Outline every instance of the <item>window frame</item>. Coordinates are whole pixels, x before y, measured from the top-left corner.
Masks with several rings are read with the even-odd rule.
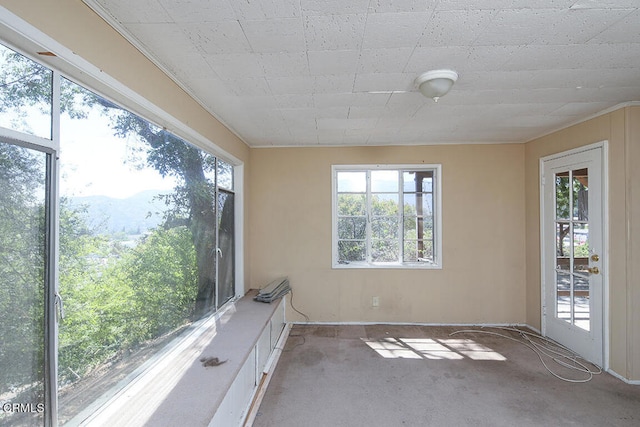
[[[335,164],[331,166],[332,218],[332,269],[340,269],[442,269],[442,164]],[[429,171],[433,172],[434,181],[432,190],[433,196],[433,262],[408,261],[388,262],[374,262],[369,260],[344,263],[339,262],[338,237],[338,172],[367,172],[368,177],[373,171],[396,171],[400,173],[404,171],[417,172]],[[403,230],[404,192],[403,186],[399,184],[398,192],[399,222],[399,230]],[[367,248],[371,247],[371,221],[369,217],[366,221],[367,225],[367,230],[365,234],[365,243]],[[371,202],[370,197],[373,192],[370,183],[367,183],[366,198],[367,211],[370,211]],[[403,232],[399,232],[398,243],[402,249],[405,240]],[[402,183],[402,176],[399,176],[399,183]],[[371,255],[366,253],[367,259]]]
[[[62,312],[62,299],[58,293],[59,237],[58,233],[59,189],[60,115],[60,79],[64,78],[87,89],[151,123],[163,128],[184,141],[233,167],[230,185],[216,186],[216,194],[222,191],[234,195],[234,294],[225,304],[216,304],[216,310],[200,319],[218,319],[244,295],[244,212],[244,162],[212,141],[126,86],[105,73],[53,39],[49,37],[7,10],[0,7],[0,40],[1,44],[52,71],[52,81],[51,137],[47,138],[0,126],[0,140],[49,154],[50,170],[47,178],[51,185],[47,195],[49,203],[49,214],[46,258],[49,262],[46,279],[49,285],[45,292],[45,366],[44,370],[45,402],[44,426],[55,426],[58,422],[58,322]],[[80,415],[100,409],[105,402],[100,400],[88,404]],[[182,334],[168,344],[166,348],[187,342]],[[57,52],[54,56],[36,56],[32,52]],[[161,350],[155,356],[162,359],[166,351]],[[123,386],[119,383],[110,393]]]

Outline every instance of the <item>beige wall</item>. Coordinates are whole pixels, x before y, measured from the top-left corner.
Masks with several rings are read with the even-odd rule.
[[[640,107],[626,107],[527,143],[525,160],[526,226],[526,293],[527,309],[526,322],[539,329],[541,320],[540,313],[541,284],[540,277],[539,162],[542,157],[601,141],[608,141],[608,223],[609,243],[608,257],[609,305],[610,367],[617,373],[629,379],[640,379],[640,184],[640,171],[636,166],[640,161]]]
[[[524,264],[524,145],[468,145],[460,146],[321,148],[277,148],[252,150],[249,180],[252,190],[250,200],[250,279],[252,287],[260,287],[279,275],[288,275],[294,291],[294,305],[314,321],[325,322],[519,323],[525,323]],[[331,164],[418,164],[422,163],[442,163],[443,207],[443,270],[352,269],[331,269]],[[372,308],[372,296],[380,296],[380,308]],[[301,320],[300,316],[292,312],[288,320]]]

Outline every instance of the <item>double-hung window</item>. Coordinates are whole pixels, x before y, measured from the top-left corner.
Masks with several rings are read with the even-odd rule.
[[[441,250],[441,165],[334,165],[332,169],[333,213],[333,240],[332,263],[334,268],[394,267],[440,268],[442,263]]]

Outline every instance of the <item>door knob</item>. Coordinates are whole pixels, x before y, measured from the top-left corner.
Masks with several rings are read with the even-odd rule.
[[[594,263],[595,262],[599,261],[599,256],[597,254],[593,254],[591,257],[591,259]]]
[[[590,267],[592,268],[588,268],[588,272],[592,274],[599,274],[599,270],[598,267]]]

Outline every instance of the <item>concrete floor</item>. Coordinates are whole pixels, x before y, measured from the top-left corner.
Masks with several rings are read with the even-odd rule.
[[[292,330],[254,421],[254,426],[489,426],[640,426],[640,387],[627,384],[606,373],[596,375],[588,382],[568,382],[557,378],[545,369],[538,356],[528,347],[510,339],[484,333],[450,333],[467,328],[381,325],[316,326],[296,325]],[[583,381],[589,378],[589,374],[563,368],[552,361],[545,359],[554,373],[568,379]],[[518,340],[520,335],[511,331],[482,329],[504,334]]]

